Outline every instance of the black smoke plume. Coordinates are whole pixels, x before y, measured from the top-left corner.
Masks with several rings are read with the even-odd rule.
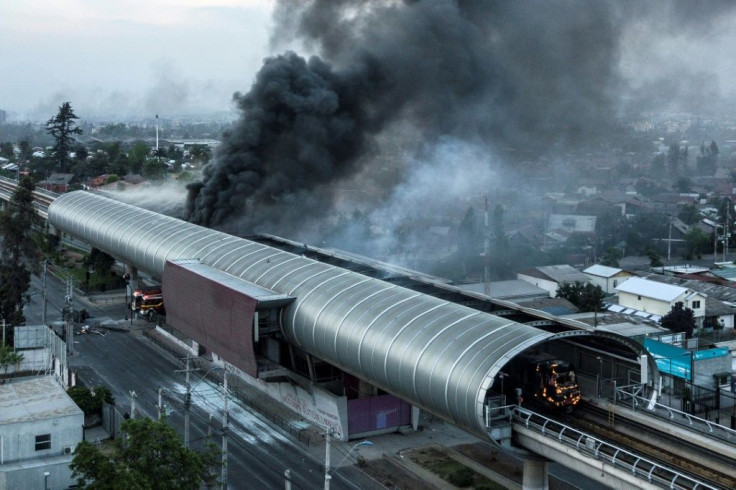
[[[675,27],[687,22],[705,26],[710,15],[693,15],[687,2],[595,2],[579,0],[541,1],[421,0],[411,1],[317,0],[283,0],[276,6],[274,45],[301,45],[316,55],[308,59],[291,52],[267,59],[248,94],[234,96],[242,117],[226,135],[215,160],[205,169],[202,182],[191,186],[188,204],[189,220],[214,227],[236,218],[250,231],[262,225],[279,234],[308,214],[317,214],[335,201],[335,188],[350,179],[364,193],[395,188],[400,182],[407,162],[432,156],[435,141],[461,141],[502,155],[548,155],[565,148],[591,146],[612,127],[620,112],[624,89],[619,70],[622,34],[630,23],[653,19]],[[720,1],[709,6],[717,13],[726,9]],[[634,99],[640,108],[644,93]],[[387,195],[377,192],[376,201]]]

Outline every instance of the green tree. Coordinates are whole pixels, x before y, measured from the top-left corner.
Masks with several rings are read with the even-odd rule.
[[[67,393],[72,399],[83,411],[87,415],[96,414],[100,412],[104,402],[109,404],[114,405],[115,401],[110,390],[104,387],[99,386],[92,389],[81,386],[75,386],[68,388]]]
[[[648,257],[649,257],[650,261],[650,267],[661,267],[664,265],[662,261],[660,256],[656,250],[652,248],[648,248],[645,252]]]
[[[709,235],[699,228],[693,227],[685,234],[685,239],[687,246],[686,254],[684,258],[688,260],[695,258],[702,258],[702,254],[704,250],[708,250],[712,243]]]
[[[684,177],[679,177],[676,181],[673,187],[677,192],[682,193],[687,193],[692,191],[692,182],[690,178]]]
[[[617,248],[613,247],[608,247],[605,252],[601,260],[601,264],[606,266],[613,267],[619,267],[619,262],[622,257],[623,259],[623,254],[621,250]]]
[[[154,180],[162,180],[168,171],[168,168],[166,164],[161,162],[156,159],[148,159],[143,165],[142,172],[142,176],[147,179]]]
[[[691,309],[684,307],[683,302],[676,302],[669,312],[661,318],[660,323],[663,327],[675,332],[685,332],[686,337],[691,337],[696,324],[693,311]]]
[[[20,140],[19,145],[20,155],[23,162],[30,160],[32,155],[32,149],[29,142],[26,140]]]
[[[564,282],[559,286],[556,296],[560,298],[565,298],[577,307],[581,312],[594,311],[601,311],[603,307],[602,299],[605,295],[600,286],[594,285],[590,283],[584,283],[580,281],[575,281],[574,283]]]
[[[201,164],[207,163],[210,159],[212,155],[211,149],[208,145],[198,144],[194,144],[190,150],[190,154],[194,163]]]
[[[6,344],[4,345],[0,345],[0,367],[3,371],[3,375],[6,376],[8,370],[11,365],[16,365],[21,362],[24,357],[22,353],[16,352],[11,346]]]
[[[699,210],[697,206],[693,204],[688,204],[681,207],[678,213],[678,218],[688,225],[693,225],[700,221],[700,214]]]
[[[14,159],[14,151],[13,144],[10,142],[4,142],[0,143],[0,157],[3,157],[10,160],[10,159]]]
[[[78,117],[74,113],[70,103],[65,101],[60,107],[57,114],[46,122],[46,131],[54,138],[55,142],[52,154],[54,161],[58,163],[58,169],[61,173],[68,169],[69,153],[74,142],[73,135],[82,133],[82,130],[75,124]]]
[[[115,258],[98,249],[93,247],[90,251],[84,258],[84,264],[86,267],[94,269],[97,273],[103,274],[111,270],[115,262]]]
[[[10,325],[19,325],[24,322],[23,311],[25,300],[25,295],[30,285],[30,272],[29,267],[36,271],[39,267],[39,262],[38,232],[41,228],[41,219],[36,213],[33,203],[33,194],[34,186],[29,177],[22,177],[12,197],[0,215],[0,232],[2,239],[0,246],[0,314]]]
[[[199,452],[185,447],[176,432],[166,423],[166,418],[156,422],[146,417],[126,420],[121,427],[126,442],[123,446],[119,439],[112,451],[103,453],[99,448],[87,441],[81,442],[77,447],[70,467],[79,487],[94,489],[111,489],[115,488],[156,490],[185,489],[198,490],[203,484],[212,485],[216,478],[212,468],[218,463],[219,453],[210,442]]]

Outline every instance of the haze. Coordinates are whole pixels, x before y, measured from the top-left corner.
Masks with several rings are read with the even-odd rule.
[[[171,115],[198,114],[232,110],[231,99],[234,91],[246,91],[267,52],[271,2],[264,0],[119,0],[102,2],[95,0],[10,0],[0,2],[0,43],[2,48],[3,73],[0,85],[0,107],[15,119],[47,120],[63,101],[71,101],[77,114],[83,118],[148,117],[155,113]]]

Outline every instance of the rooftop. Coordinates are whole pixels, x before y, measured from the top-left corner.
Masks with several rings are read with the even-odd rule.
[[[572,283],[577,281],[585,283],[590,282],[590,278],[572,266],[566,264],[562,265],[555,265],[534,267],[521,272],[519,274],[535,277],[542,279],[551,280],[560,284],[565,282]]]
[[[636,277],[632,277],[627,280],[617,287],[617,291],[646,297],[663,301],[670,302],[689,291],[687,288],[658,282]]]
[[[61,386],[50,375],[26,380],[15,380],[11,383],[0,385],[0,425],[42,420],[72,415],[83,414],[82,410],[76,405]]]
[[[609,278],[623,271],[622,269],[597,264],[592,266],[591,266],[584,270],[583,273],[606,278]]]

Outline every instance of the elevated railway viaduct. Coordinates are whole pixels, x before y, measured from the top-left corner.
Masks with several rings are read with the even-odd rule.
[[[167,320],[173,327],[221,357],[237,372],[257,385],[292,384],[315,400],[317,411],[311,417],[344,439],[357,435],[349,429],[347,404],[335,404],[336,410],[320,410],[318,400],[346,389],[345,379],[357,380],[358,398],[371,398],[386,392],[410,404],[414,424],[419,410],[425,410],[483,438],[489,436],[488,404],[508,362],[526,349],[557,345],[556,352],[568,353],[590,348],[597,352],[612,351],[643,373],[642,385],[651,384],[658,374],[653,360],[643,353],[639,345],[621,337],[515,305],[462,292],[452,286],[402,270],[266,235],[251,241],[201,227],[79,190],[48,201],[48,208],[38,211],[58,230],[86,242],[128,264],[133,272],[142,271],[162,280],[169,310]],[[546,466],[534,462],[524,486],[535,487],[546,480]],[[600,481],[631,485],[631,475],[615,478],[608,468],[600,471]],[[283,364],[296,371],[286,374]]]

